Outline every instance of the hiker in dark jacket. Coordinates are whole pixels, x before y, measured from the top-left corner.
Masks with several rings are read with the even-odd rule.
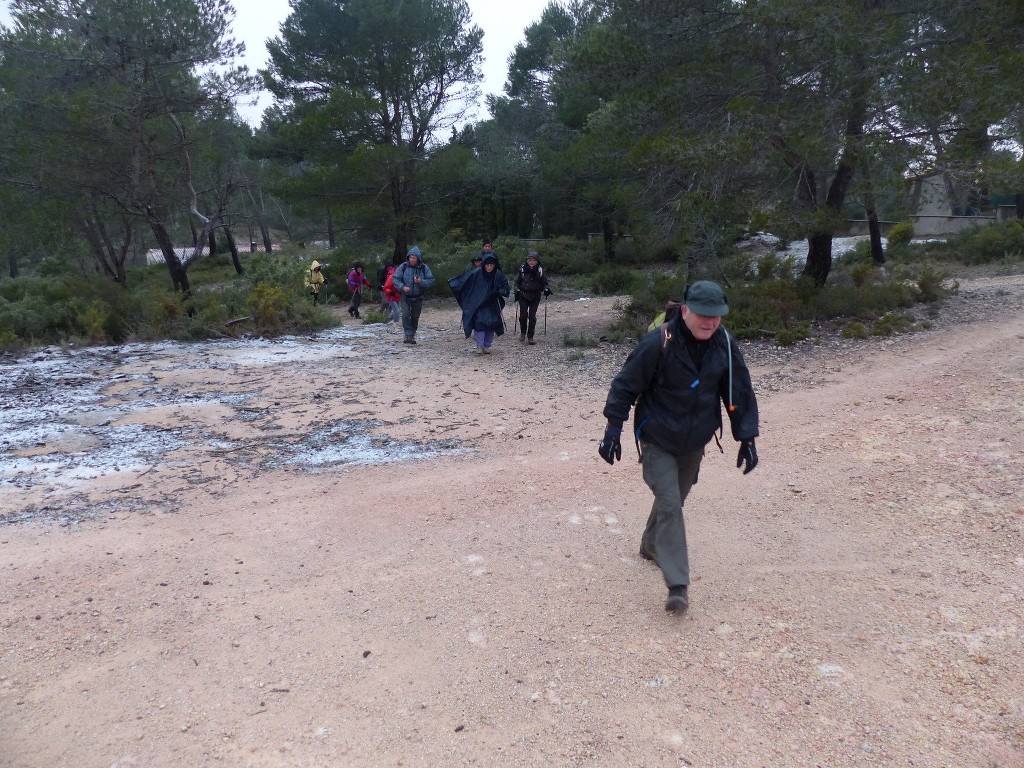
[[[536,325],[537,310],[542,296],[546,297],[551,294],[548,283],[548,279],[540,262],[539,254],[535,251],[530,251],[525,262],[520,267],[514,283],[516,299],[519,304],[520,341],[527,341],[531,345],[535,343],[534,336]]]
[[[710,281],[699,281],[688,287],[679,310],[661,327],[643,335],[611,385],[604,412],[608,424],[598,453],[610,464],[621,457],[620,433],[635,401],[634,430],[643,468],[643,478],[656,497],[639,547],[641,556],[660,565],[669,593],[665,610],[682,613],[687,609],[690,578],[683,505],[697,477],[706,444],[722,429],[721,404],[725,403],[734,439],[740,442],[737,464],[747,475],[758,463],[755,440],[759,433],[757,403],[746,364],[734,340],[720,324],[722,316],[728,313],[728,301],[720,286]]]
[[[422,261],[420,247],[414,246],[409,249],[406,260],[398,266],[392,276],[392,283],[401,295],[401,312],[405,344],[416,344],[415,338],[422,309],[424,292],[435,283],[435,279],[429,267]]]
[[[481,267],[450,279],[449,285],[462,311],[462,325],[467,338],[473,333],[476,343],[476,354],[490,354],[494,338],[504,334],[504,325],[501,311],[504,306],[504,300],[509,294],[509,285],[506,277],[498,268],[494,255],[488,255],[483,258]]]

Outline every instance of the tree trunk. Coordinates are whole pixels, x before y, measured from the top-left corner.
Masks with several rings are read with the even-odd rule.
[[[244,270],[241,264],[238,249],[230,227],[226,226],[224,231],[231,257],[232,263],[236,271],[239,276],[244,275]]]
[[[862,172],[865,183],[865,207],[868,224],[872,261],[879,266],[886,262],[881,240],[881,234],[872,182],[868,166],[866,155],[862,155]]]
[[[1018,193],[1015,197],[1016,215],[1018,219],[1024,220],[1024,193]]]
[[[19,272],[16,251],[13,249],[8,252],[8,267],[9,275],[12,279],[19,277]]]
[[[812,277],[818,286],[825,286],[832,264],[832,234],[818,234],[808,238],[808,255],[803,274]]]
[[[209,248],[209,256],[215,256],[217,253],[217,247],[215,233],[213,229],[211,229],[208,236]]]
[[[882,244],[881,230],[877,213],[873,205],[867,213],[872,260],[875,264],[881,266],[886,261]]]
[[[613,223],[610,216],[604,215],[601,220],[601,224],[604,247],[604,251],[606,260],[611,261],[615,261],[615,235]]]
[[[273,252],[273,248],[269,232],[262,215],[259,220],[259,226],[261,233],[265,252],[269,254]]]
[[[107,257],[104,244],[97,229],[97,222],[93,221],[90,217],[84,216],[82,220],[82,234],[92,250],[96,263],[98,264],[105,276],[117,281],[117,274]]]
[[[184,297],[188,297],[191,292],[186,270],[178,256],[169,235],[161,221],[151,218],[149,222],[154,236],[162,251],[172,282],[175,291],[180,291]]]

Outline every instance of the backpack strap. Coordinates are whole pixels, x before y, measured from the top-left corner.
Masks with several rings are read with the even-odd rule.
[[[667,354],[668,346],[674,336],[669,328],[669,322],[665,321],[659,326],[660,334],[659,356],[655,371],[655,381],[661,374],[661,369]],[[636,448],[638,455],[638,463],[642,462],[642,451],[639,442],[639,436],[641,424],[634,430],[634,437]]]

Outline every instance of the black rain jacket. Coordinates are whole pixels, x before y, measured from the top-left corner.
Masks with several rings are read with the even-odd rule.
[[[634,433],[637,440],[651,442],[674,456],[702,449],[722,427],[721,404],[725,403],[734,439],[740,441],[758,437],[758,409],[748,369],[735,341],[721,326],[710,339],[699,371],[695,365],[683,341],[681,316],[677,314],[668,324],[664,352],[662,332],[660,328],[643,335],[612,382],[603,415],[612,423],[621,425],[628,418],[630,409],[635,402]],[[732,380],[730,389],[729,352],[732,358]]]

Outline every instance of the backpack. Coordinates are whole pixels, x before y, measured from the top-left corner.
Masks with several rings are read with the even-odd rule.
[[[665,310],[659,313],[655,316],[647,327],[647,331],[652,331],[660,326],[664,326],[670,320],[679,312],[682,302],[670,300],[665,304]],[[664,328],[663,330],[663,340],[664,338]]]

